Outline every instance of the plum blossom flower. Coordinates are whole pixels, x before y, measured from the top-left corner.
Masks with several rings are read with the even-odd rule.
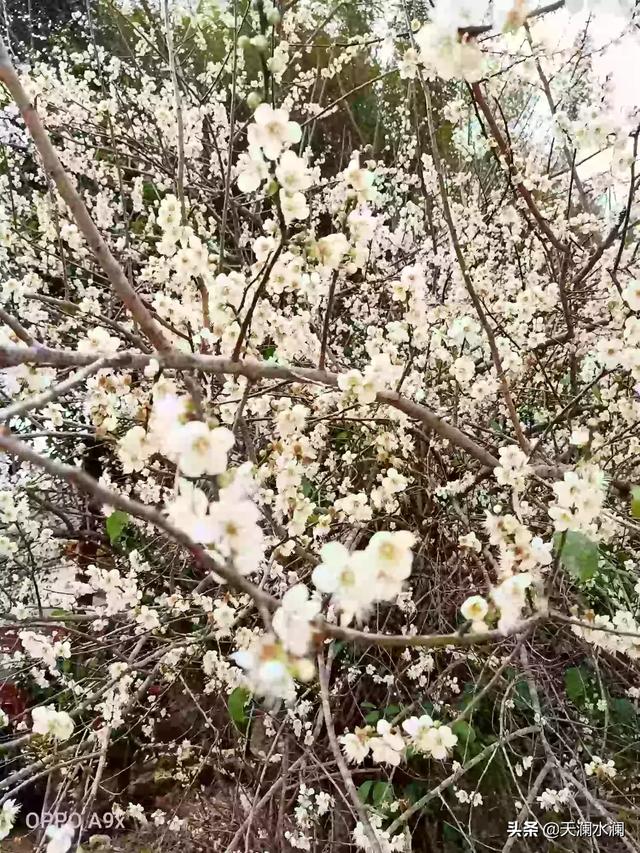
[[[362,728],[356,727],[355,731],[346,733],[338,738],[346,758],[349,763],[361,764],[370,752],[371,746],[371,737],[373,730],[371,726]]]
[[[272,700],[281,699],[290,703],[295,697],[295,678],[301,681],[309,681],[314,675],[314,666],[307,658],[296,658],[289,656],[281,644],[272,635],[256,640],[249,648],[234,653],[230,657],[245,673],[249,687],[257,696]]]
[[[445,80],[462,79],[468,82],[476,82],[484,76],[485,70],[485,58],[480,48],[474,40],[465,35],[460,36],[457,31],[453,32],[436,23],[429,22],[425,24],[415,36],[415,40],[420,50],[421,59],[429,69],[437,76]]]
[[[481,595],[475,595],[466,599],[460,609],[463,618],[472,622],[471,629],[473,632],[480,633],[487,630],[485,622],[489,607],[487,602]]]
[[[372,377],[365,377],[358,369],[353,369],[339,375],[337,382],[338,386],[346,395],[354,397],[363,405],[371,404],[375,401],[377,394],[377,387]]]
[[[430,716],[425,714],[419,717],[413,716],[402,722],[402,727],[407,734],[411,737],[412,746],[417,750],[421,752],[428,752],[425,740],[426,735],[434,727],[434,721]]]
[[[626,285],[622,292],[622,296],[633,311],[640,312],[640,279],[635,279]]]
[[[312,621],[319,612],[320,608],[320,601],[315,598],[310,598],[308,588],[303,584],[297,584],[284,594],[281,605],[273,616],[272,625],[274,631],[281,641],[285,649],[298,657],[304,656],[308,651],[312,636]]]
[[[281,189],[279,195],[282,212],[285,222],[288,224],[295,220],[303,220],[309,217],[309,210],[305,196],[302,192],[295,192],[290,194]]]
[[[304,160],[292,151],[286,149],[280,158],[275,174],[283,190],[287,193],[292,194],[305,191],[311,186],[312,180]]]
[[[15,799],[9,799],[4,802],[0,811],[0,840],[6,838],[12,830],[17,815],[20,809],[20,805],[17,804]]]
[[[258,190],[262,184],[268,177],[268,167],[264,160],[260,149],[257,148],[248,152],[244,152],[238,157],[237,172],[237,185],[241,192],[248,193]]]
[[[364,565],[352,560],[352,555],[345,546],[337,542],[331,542],[324,545],[320,552],[322,562],[312,571],[312,582],[319,591],[332,596],[332,604],[340,610],[342,615],[342,624],[348,624],[354,617],[362,614],[368,607],[370,603],[366,578],[366,569]]]
[[[457,736],[452,732],[451,728],[445,725],[437,725],[425,731],[422,741],[425,753],[437,760],[442,760],[446,759],[449,753],[458,741]]]
[[[123,471],[126,474],[142,470],[153,450],[147,439],[147,434],[143,427],[139,426],[135,426],[130,429],[125,434],[118,442],[118,455],[122,465]]]
[[[97,353],[108,354],[112,354],[116,352],[123,343],[119,338],[112,336],[102,327],[96,326],[89,330],[85,339],[80,341],[78,347],[79,352],[92,354]]]
[[[521,491],[525,488],[526,482],[526,477],[530,475],[532,470],[528,462],[528,456],[518,447],[512,444],[512,446],[500,448],[499,455],[500,465],[494,469],[497,482],[501,485],[506,485],[510,486],[517,491]]]
[[[521,573],[509,577],[491,591],[491,598],[501,614],[497,629],[504,633],[516,630],[521,621],[522,611],[526,605],[526,590],[534,582],[530,573]]]
[[[451,374],[461,386],[466,387],[471,383],[475,375],[475,363],[473,359],[467,356],[461,356],[454,361],[449,370]]]
[[[409,531],[386,532],[382,531],[374,534],[365,550],[353,557],[369,569],[372,599],[380,601],[393,600],[401,591],[403,581],[410,576],[413,559],[412,548],[415,543],[415,536]]]
[[[374,185],[375,175],[371,170],[361,167],[359,152],[355,151],[352,155],[349,165],[344,171],[343,176],[345,180],[355,194],[358,200],[362,202],[374,200],[376,193]]]
[[[75,832],[75,828],[70,824],[66,824],[61,826],[52,825],[46,828],[46,836],[49,840],[44,853],[66,853],[71,849]]]
[[[418,70],[419,58],[418,53],[414,48],[410,48],[406,50],[398,64],[399,75],[401,79],[415,79]]]
[[[261,149],[265,157],[270,160],[277,160],[283,149],[300,141],[302,132],[299,124],[289,120],[289,113],[283,109],[275,109],[263,102],[256,109],[254,115],[254,123],[250,124],[247,131],[250,147]]]
[[[370,739],[369,744],[372,754],[373,760],[379,763],[385,763],[396,767],[400,764],[405,745],[402,735],[385,720],[379,720],[376,727],[377,736]]]
[[[33,724],[32,729],[34,733],[52,737],[57,740],[63,741],[67,740],[72,736],[74,729],[74,724],[72,719],[68,713],[64,711],[57,711],[53,705],[36,707],[31,711]]]
[[[174,525],[186,533],[196,542],[204,544],[211,544],[216,539],[216,529],[214,521],[209,512],[209,500],[204,492],[188,480],[180,479],[178,486],[178,493],[173,500],[167,503],[167,513],[170,520]]]
[[[233,433],[225,427],[210,428],[207,424],[201,421],[190,421],[175,430],[171,437],[171,449],[177,458],[180,471],[187,477],[198,477],[205,474],[214,475],[223,473],[227,466],[227,454],[234,444],[235,440]]]
[[[318,259],[322,265],[331,269],[337,269],[340,265],[349,247],[348,241],[343,233],[337,232],[326,236],[318,240],[316,246],[317,255]]]
[[[618,774],[615,768],[615,762],[612,760],[604,761],[598,756],[592,756],[591,762],[584,764],[584,769],[587,776],[595,776],[605,780],[605,778],[612,779]]]

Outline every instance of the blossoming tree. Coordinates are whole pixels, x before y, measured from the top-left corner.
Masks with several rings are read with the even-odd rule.
[[[533,0],[444,0],[328,7],[320,1],[141,5],[108,0],[88,5],[42,54],[22,56],[9,28],[0,44],[0,277],[0,546],[2,645],[0,696],[0,838],[28,833],[38,850],[136,849],[152,836],[157,849],[434,851],[543,849],[551,825],[566,827],[563,850],[585,850],[581,821],[599,827],[599,850],[636,850],[640,615],[640,347],[638,112],[616,105],[616,90],[595,60],[640,47],[632,0],[566,0],[536,7]],[[599,36],[604,25],[615,30],[612,48]]]

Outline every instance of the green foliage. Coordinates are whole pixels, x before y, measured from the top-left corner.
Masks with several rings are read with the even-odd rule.
[[[574,578],[583,583],[592,579],[597,574],[599,553],[597,544],[588,539],[584,534],[573,531],[568,531],[554,536],[554,547],[560,558],[561,562]]]
[[[587,681],[583,670],[578,667],[571,667],[565,671],[565,690],[568,697],[577,708],[583,704],[587,688]]]
[[[640,518],[640,486],[635,486],[631,491],[631,505],[630,503],[631,515],[635,518]]]
[[[358,795],[361,801],[365,804],[370,803],[377,809],[383,809],[397,798],[392,784],[383,780],[367,780],[358,787]]]
[[[112,545],[113,545],[120,541],[126,528],[129,523],[129,518],[128,514],[118,510],[116,510],[107,517],[106,522],[106,530]]]
[[[247,729],[249,721],[249,716],[246,709],[251,699],[251,694],[245,687],[236,687],[229,696],[227,702],[227,707],[230,718],[240,733],[245,733]]]

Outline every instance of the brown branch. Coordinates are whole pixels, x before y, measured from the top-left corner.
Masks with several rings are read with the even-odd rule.
[[[509,167],[512,163],[512,155],[489,106],[485,98],[479,83],[469,85],[472,93],[486,120],[492,135],[497,144]],[[514,181],[515,188],[524,201],[541,230],[557,250],[565,252],[565,246],[555,235],[541,213],[529,190],[524,185],[522,181]]]
[[[261,379],[277,379],[304,384],[321,384],[333,387],[338,387],[338,374],[314,368],[286,367],[249,359],[237,360],[221,357],[171,351],[155,356],[161,366],[185,371],[194,370],[210,373],[236,376],[243,375],[255,382]],[[459,429],[441,418],[428,408],[416,403],[394,391],[379,391],[376,398],[377,402],[385,404],[405,413],[410,418],[419,421],[442,438],[464,451],[491,470],[499,464],[496,457]],[[38,346],[32,347],[0,346],[0,368],[26,363],[56,366],[85,366],[95,361],[95,355]],[[105,367],[127,367],[143,369],[154,356],[130,351],[123,351],[104,358]]]

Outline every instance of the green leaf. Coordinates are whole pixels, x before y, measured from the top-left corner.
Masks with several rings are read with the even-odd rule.
[[[577,667],[571,667],[565,671],[565,690],[569,698],[574,705],[578,706],[582,704],[585,697],[587,685],[583,676],[581,669]]]
[[[374,780],[367,780],[358,787],[358,795],[362,803],[366,803],[368,801],[369,795],[374,784]]]
[[[377,723],[381,716],[379,711],[375,710],[376,711],[372,711],[365,716],[365,721],[370,724],[374,724]]]
[[[245,687],[237,687],[231,693],[227,701],[227,705],[230,717],[233,722],[241,732],[245,732],[249,718],[246,712],[246,706],[249,702],[251,698],[251,693]]]
[[[453,725],[452,728],[453,733],[457,736],[459,745],[465,747],[476,740],[476,735],[472,726],[464,720],[462,720]]]
[[[393,801],[395,798],[393,787],[389,782],[381,781],[376,781],[373,787],[373,803],[377,808]]]
[[[117,510],[106,518],[106,529],[112,545],[119,541],[125,529],[129,522],[129,517],[127,513]]]
[[[384,709],[384,717],[388,719],[390,718],[392,719],[397,716],[400,712],[400,707],[396,705],[391,705]]]
[[[561,562],[576,579],[584,582],[593,578],[597,571],[599,553],[598,546],[583,534],[575,531],[568,531],[563,534],[556,534],[554,541],[555,546],[559,553]]]
[[[613,698],[610,703],[610,710],[611,714],[620,725],[632,726],[634,729],[637,728],[637,716],[634,704],[625,698]]]
[[[640,486],[634,486],[631,491],[631,515],[635,518],[640,518]]]

